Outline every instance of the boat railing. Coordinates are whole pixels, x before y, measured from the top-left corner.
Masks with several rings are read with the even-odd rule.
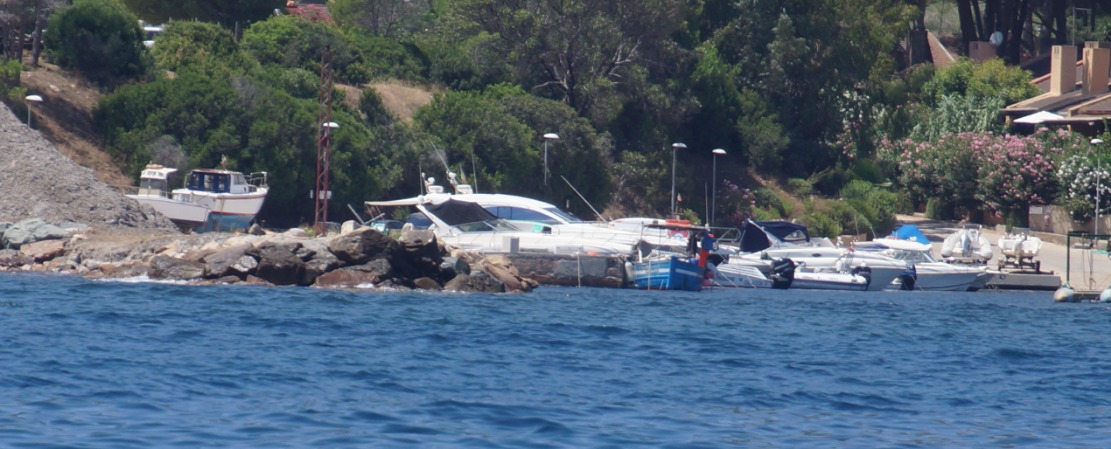
[[[267,180],[268,182],[268,172],[262,171],[264,172],[253,172],[247,175],[247,183],[255,187],[259,188],[263,188],[268,187]]]

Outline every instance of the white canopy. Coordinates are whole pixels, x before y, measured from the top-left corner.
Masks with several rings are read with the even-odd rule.
[[[1046,121],[1064,118],[1063,116],[1047,111],[1041,111],[1017,119],[1013,122],[1023,124],[1039,124]]]

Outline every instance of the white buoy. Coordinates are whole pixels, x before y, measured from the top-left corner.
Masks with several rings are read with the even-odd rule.
[[[1073,302],[1076,300],[1075,296],[1075,292],[1070,286],[1065,285],[1058,288],[1055,292],[1053,296],[1055,302]]]

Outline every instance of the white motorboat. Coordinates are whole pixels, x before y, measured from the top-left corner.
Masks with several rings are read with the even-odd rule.
[[[452,195],[446,195],[432,187],[429,194],[406,199],[387,201],[366,201],[365,206],[374,208],[406,206],[415,208],[433,223],[430,229],[444,242],[464,249],[497,253],[522,252],[569,254],[628,255],[632,252],[634,246],[627,241],[616,241],[586,238],[581,235],[559,235],[525,230],[508,221],[496,217],[476,203],[458,200]]]
[[[947,237],[942,244],[939,254],[947,263],[985,264],[993,258],[993,250],[990,242],[982,233],[981,229],[978,225],[964,228]]]
[[[741,257],[731,259],[719,265],[712,265],[714,285],[724,287],[753,288],[844,290],[861,291],[867,290],[871,280],[870,273],[863,271],[855,273],[846,273],[830,271],[814,270],[791,259],[755,260]]]
[[[898,277],[907,273],[908,263],[878,254],[857,252],[850,249],[835,247],[826,239],[811,239],[805,226],[783,221],[748,221],[745,225],[740,241],[743,254],[730,259],[730,263],[737,259],[767,263],[781,259],[790,259],[799,265],[790,288],[842,289],[875,291],[883,290]],[[815,276],[814,282],[798,282],[812,272]],[[840,277],[829,276],[836,274]]]
[[[966,291],[979,289],[995,275],[988,271],[986,265],[976,266],[939,262],[931,256],[931,245],[893,238],[884,238],[855,244],[856,253],[874,253],[907,262],[911,267],[911,272],[905,276],[901,276],[892,287],[907,290],[944,291]]]
[[[231,231],[247,228],[260,210],[268,192],[266,172],[254,173],[247,176],[239,172],[222,169],[197,169],[188,174],[183,188],[174,189],[167,194],[169,176],[178,169],[151,164],[142,171],[138,194],[126,195],[142,204],[150,206],[185,229],[197,232],[220,231]]]

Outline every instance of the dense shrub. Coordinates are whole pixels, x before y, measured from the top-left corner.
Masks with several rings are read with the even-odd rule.
[[[111,86],[146,74],[149,57],[143,44],[144,35],[136,17],[118,0],[76,0],[72,6],[63,9],[50,17],[44,41],[49,57],[62,68],[79,70],[90,80],[104,86]]]

